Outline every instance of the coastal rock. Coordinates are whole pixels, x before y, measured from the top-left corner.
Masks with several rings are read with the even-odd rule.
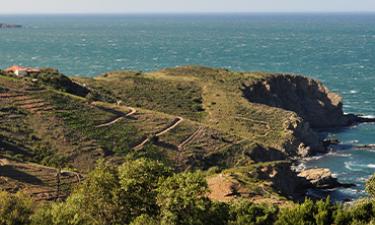
[[[368,144],[364,145],[358,145],[354,146],[356,149],[361,150],[374,150],[375,148],[375,144]]]
[[[22,28],[22,26],[20,25],[12,24],[0,23],[0,29],[4,29],[8,28],[6,29],[13,28]]]
[[[305,122],[304,120],[294,113],[292,113],[288,120],[284,125],[285,132],[289,137],[282,147],[287,154],[291,157],[305,157],[313,155],[320,153],[325,153],[326,149],[323,145],[319,138],[318,134],[311,129],[309,123]]]
[[[296,172],[291,169],[291,163],[287,161],[283,162],[279,162],[272,164],[266,165],[258,169],[258,173],[259,177],[258,178],[271,181],[274,188],[283,195],[287,196],[291,199],[303,199],[306,191],[310,186],[311,184],[303,177],[298,176]]]
[[[274,74],[268,76],[253,84],[243,88],[244,95],[249,101],[283,109],[295,112],[306,121],[309,122],[312,128],[326,128],[346,126],[360,120],[354,115],[344,115],[342,99],[338,94],[331,92],[319,81],[309,78],[301,76],[278,74]]]
[[[317,168],[315,169],[311,169],[305,170],[299,173],[298,176],[301,177],[305,178],[311,183],[314,188],[323,189],[329,189],[341,187],[350,187],[354,185],[350,184],[343,184],[338,181],[337,178],[335,178],[330,170],[325,168]]]

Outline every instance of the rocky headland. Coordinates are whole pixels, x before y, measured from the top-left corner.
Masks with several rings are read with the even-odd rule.
[[[330,142],[320,139],[316,129],[346,126],[359,122],[369,122],[373,120],[353,115],[344,115],[341,96],[331,92],[320,82],[307,77],[284,74],[245,73],[195,66],[186,66],[146,73],[127,71],[112,72],[93,78],[79,77],[69,78],[53,69],[42,69],[38,72],[20,78],[9,72],[0,72],[0,114],[2,122],[0,126],[0,147],[3,151],[1,157],[13,160],[21,160],[13,164],[23,170],[34,167],[35,163],[53,167],[58,162],[84,175],[94,169],[96,160],[103,159],[113,165],[119,165],[125,157],[140,155],[162,159],[170,164],[177,171],[218,169],[220,172],[211,178],[210,189],[221,190],[216,187],[224,177],[229,177],[231,185],[240,184],[238,194],[245,193],[249,199],[258,199],[273,195],[272,199],[284,199],[279,196],[295,200],[303,199],[308,188],[330,188],[347,186],[340,183],[325,169],[295,171],[292,165],[308,156],[325,153]],[[13,191],[14,186],[28,188],[29,184],[25,181],[15,180],[11,174],[1,174],[13,181],[6,187]],[[39,189],[49,189],[41,185]],[[215,192],[215,196],[223,196]]]

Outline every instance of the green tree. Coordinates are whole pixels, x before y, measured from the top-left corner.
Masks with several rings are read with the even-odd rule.
[[[171,169],[157,161],[143,158],[132,161],[128,161],[119,167],[119,180],[121,188],[121,201],[125,206],[126,204],[129,211],[131,219],[135,218],[144,214],[155,216],[159,214],[159,208],[156,201],[158,183],[159,179],[164,178],[171,175],[172,173]]]
[[[275,225],[332,225],[334,218],[334,214],[336,207],[330,203],[330,199],[328,197],[325,201],[321,200],[315,203],[312,200],[306,199],[304,203],[295,205],[296,206],[282,209],[278,216],[278,220],[276,221]]]
[[[39,212],[39,214],[33,218],[35,224],[39,221],[45,220],[46,222],[42,224],[61,225],[91,225],[114,224],[121,224],[125,215],[121,210],[122,208],[118,204],[118,198],[119,188],[118,179],[114,171],[113,171],[102,162],[99,162],[97,168],[89,174],[85,180],[68,198],[65,202],[52,204],[47,212]]]
[[[0,192],[0,225],[11,225],[30,224],[30,217],[32,212],[31,208],[32,204],[32,201],[22,193],[12,194],[5,192]]]
[[[208,220],[209,214],[207,213],[210,209],[211,201],[207,198],[208,186],[204,178],[201,173],[195,172],[197,173],[181,173],[167,178],[161,182],[158,191],[157,202],[161,210],[161,224],[166,225],[199,225],[208,224]]]
[[[353,221],[369,223],[374,217],[375,216],[374,209],[373,201],[366,199],[365,199],[357,201],[350,209],[350,212],[351,216],[353,219]]]
[[[240,200],[233,203],[230,208],[230,214],[231,218],[229,222],[230,225],[271,225],[274,223],[277,212],[277,208],[264,205],[257,205],[252,203],[247,200]]]

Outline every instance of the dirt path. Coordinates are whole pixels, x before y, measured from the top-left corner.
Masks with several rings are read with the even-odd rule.
[[[128,117],[136,113],[137,111],[137,110],[131,107],[128,107],[131,111],[124,116],[120,116],[116,118],[112,121],[107,123],[96,126],[96,128],[98,128],[107,127],[112,125],[118,122],[126,117]]]
[[[185,120],[181,117],[177,117],[175,122],[170,126],[162,131],[156,134],[157,137],[159,137],[165,134],[176,127],[182,122]]]
[[[179,145],[178,144],[178,149],[179,151],[183,150],[184,146],[188,145],[190,143],[198,136],[202,133],[204,129],[203,127],[199,127],[195,132]]]
[[[176,127],[182,122],[185,120],[181,117],[177,117],[175,121],[169,126],[156,134],[154,135],[157,137],[159,137],[167,133]],[[139,144],[132,149],[136,150],[139,150],[143,148],[145,144],[149,142],[150,140],[151,139],[147,138],[146,139],[142,141],[143,142]]]

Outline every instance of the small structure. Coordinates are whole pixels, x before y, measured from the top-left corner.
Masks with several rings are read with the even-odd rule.
[[[6,69],[5,72],[14,74],[14,75],[18,77],[22,77],[30,75],[32,73],[39,73],[40,71],[40,69],[36,68],[24,67],[16,65],[15,65]]]

